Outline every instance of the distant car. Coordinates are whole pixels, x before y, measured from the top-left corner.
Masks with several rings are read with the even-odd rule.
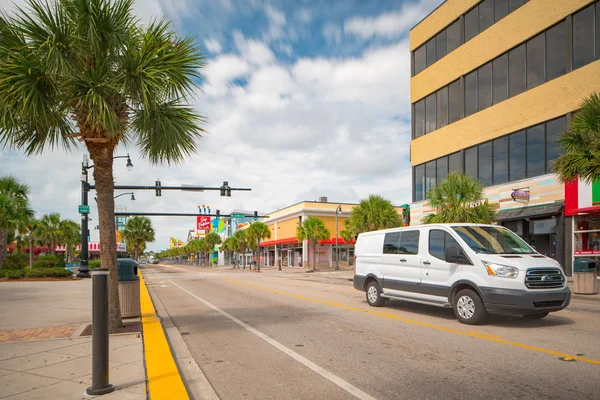
[[[152,261],[152,264],[159,264],[159,260],[156,260],[156,259]]]
[[[139,264],[146,264],[147,262],[147,260],[143,259],[139,261]]]

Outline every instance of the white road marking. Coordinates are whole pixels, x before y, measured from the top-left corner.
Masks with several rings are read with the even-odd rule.
[[[201,298],[171,280],[170,283],[178,287],[185,292],[196,299],[249,331],[302,364],[356,397],[365,400],[375,400],[375,398],[362,391],[339,377],[328,371],[292,350],[270,337],[231,315],[205,300]]]

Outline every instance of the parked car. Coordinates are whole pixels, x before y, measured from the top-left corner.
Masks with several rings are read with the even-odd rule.
[[[152,259],[152,264],[157,265],[155,264],[159,264],[159,260],[155,259],[153,261]]]
[[[139,264],[146,264],[147,262],[147,260],[145,259],[140,259],[139,262]]]
[[[381,307],[386,300],[395,299],[454,309],[454,313],[460,322],[473,325],[484,322],[489,313],[520,315],[529,319],[542,319],[550,312],[562,310],[569,305],[571,295],[563,270],[558,262],[538,253],[513,232],[501,226],[470,224],[434,224],[361,233],[356,242],[354,288],[366,292],[367,302],[372,306]]]

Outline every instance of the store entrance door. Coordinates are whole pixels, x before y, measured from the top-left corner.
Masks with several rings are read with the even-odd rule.
[[[555,258],[554,244],[554,240],[555,234],[548,234],[544,235],[530,235],[530,245],[538,252],[548,257]]]

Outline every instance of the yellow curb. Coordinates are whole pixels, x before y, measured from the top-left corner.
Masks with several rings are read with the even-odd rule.
[[[144,350],[149,396],[152,400],[171,399],[190,399],[170,350],[164,331],[155,311],[152,301],[142,275],[140,271],[140,301],[141,307]]]

